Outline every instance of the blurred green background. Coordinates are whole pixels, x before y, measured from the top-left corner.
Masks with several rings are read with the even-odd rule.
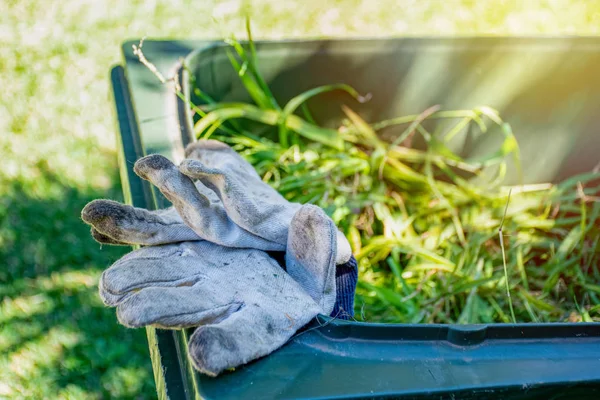
[[[170,1],[63,0],[51,2],[7,0],[0,1],[0,264],[0,398],[56,399],[155,398],[154,385],[144,330],[129,330],[117,324],[113,310],[103,308],[96,290],[99,273],[128,249],[101,247],[90,238],[88,229],[80,220],[80,210],[90,200],[101,197],[121,200],[116,157],[116,128],[108,76],[110,67],[120,61],[120,43],[126,39],[143,37],[198,38],[218,38],[234,32],[243,38],[243,10],[248,10],[252,18],[254,35],[258,38],[413,35],[499,35],[558,34],[597,35],[600,28],[600,2],[571,0],[543,1],[342,0]]]

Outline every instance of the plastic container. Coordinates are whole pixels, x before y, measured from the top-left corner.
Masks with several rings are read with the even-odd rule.
[[[147,330],[159,398],[177,399],[206,398],[390,398],[413,399],[429,398],[508,399],[600,399],[600,324],[387,325],[337,321],[322,316],[313,330],[303,333],[272,355],[213,379],[194,372],[186,353],[187,331]],[[557,181],[592,168],[600,161],[600,56],[600,38],[463,38],[459,39],[394,39],[266,42],[257,44],[261,69],[276,97],[282,102],[311,87],[331,83],[347,83],[374,97],[369,103],[352,106],[370,121],[419,112],[436,103],[450,110],[486,104],[499,110],[503,118],[511,123],[521,147],[525,182]],[[160,153],[177,162],[183,158],[183,148],[192,138],[192,119],[184,103],[173,94],[172,83],[163,86],[132,54],[130,41],[124,44],[124,65],[115,67],[111,74],[120,129],[121,173],[126,200],[137,207],[160,208],[168,205],[162,195],[132,172],[133,162],[145,154]],[[166,76],[180,82],[189,96],[190,79],[218,101],[248,100],[219,43],[203,41],[145,41],[144,54]],[[339,104],[351,100],[333,92],[310,102],[317,120],[334,122],[340,117]],[[465,155],[485,154],[502,139],[491,135],[476,137],[466,134],[455,150]],[[517,180],[509,166],[508,184]],[[181,59],[185,59],[186,71],[182,74]]]

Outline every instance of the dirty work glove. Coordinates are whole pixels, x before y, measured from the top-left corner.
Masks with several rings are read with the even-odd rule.
[[[290,339],[294,333],[319,313],[331,314],[335,299],[335,283],[336,229],[333,223],[318,207],[308,205],[301,208],[292,219],[286,255],[287,274],[268,254],[260,250],[231,248],[204,241],[192,241],[142,248],[126,255],[103,273],[100,282],[100,295],[106,305],[116,306],[119,321],[129,327],[157,326],[163,328],[197,327],[188,342],[188,350],[194,365],[200,372],[215,376],[226,369],[238,366],[273,352]]]
[[[260,249],[267,250],[273,247],[279,249],[280,245],[265,242],[231,222],[227,210],[215,192],[207,187],[199,179],[194,183],[179,171],[171,162],[160,156],[150,156],[137,162],[135,170],[139,175],[139,166],[144,165],[143,169],[151,176],[162,175],[163,180],[159,187],[166,194],[172,192],[176,194],[166,197],[184,199],[178,203],[192,204],[195,198],[207,199],[206,207],[200,206],[196,215],[206,228],[203,237],[187,226],[174,207],[153,211],[134,207],[109,200],[96,200],[89,203],[82,211],[82,219],[92,226],[92,236],[100,243],[120,245],[153,245],[198,240],[204,238],[210,241],[217,240],[231,247],[244,247],[255,244]],[[299,204],[288,202],[273,189],[259,178],[252,166],[226,145],[212,140],[193,143],[186,148],[186,156],[192,159],[201,160],[211,168],[221,167],[227,162],[235,168],[229,169],[232,175],[241,170],[240,175],[249,179],[238,178],[240,182],[255,182],[260,191],[249,189],[260,200],[257,193],[264,192],[266,197],[272,199],[273,204],[281,204],[285,212],[300,208]],[[337,295],[335,307],[331,315],[343,319],[353,318],[354,297],[358,276],[358,270],[355,258],[351,256],[349,244],[343,234],[336,231],[338,235],[336,281]],[[151,169],[156,160],[166,166],[167,171]],[[282,257],[272,253],[274,257],[283,263]],[[174,177],[172,182],[167,182],[169,174]],[[211,226],[226,227],[220,231]],[[284,233],[287,238],[287,227]],[[172,191],[167,189],[173,185]],[[275,218],[277,213],[269,217]],[[236,242],[236,238],[242,239]]]
[[[87,204],[82,213],[82,219],[93,226],[92,235],[101,243],[151,245],[201,239],[229,247],[253,248],[268,251],[285,251],[290,221],[302,205],[289,202],[260,178],[252,166],[226,144],[212,140],[203,140],[190,144],[186,149],[186,158],[178,168],[170,161],[161,155],[150,155],[137,161],[133,169],[138,175],[154,184],[176,208],[158,211],[150,211],[125,205],[109,200],[97,200]],[[351,247],[342,232],[336,231],[338,244],[336,264],[347,263],[351,256]]]

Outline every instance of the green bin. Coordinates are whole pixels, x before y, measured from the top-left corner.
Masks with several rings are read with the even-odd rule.
[[[299,336],[271,355],[213,379],[194,372],[185,349],[189,331],[147,330],[158,395],[161,399],[356,398],[443,399],[600,399],[600,324],[590,323],[455,325],[378,324],[338,321],[322,316],[313,329]],[[262,71],[275,96],[282,103],[304,90],[324,84],[345,83],[374,96],[370,102],[352,107],[370,121],[420,112],[431,105],[440,104],[447,109],[471,108],[483,104],[495,107],[512,126],[521,147],[525,183],[556,181],[593,168],[600,160],[600,38],[412,38],[408,39],[382,39],[258,42],[257,49]],[[138,207],[161,208],[169,205],[161,194],[131,171],[136,158],[158,152],[177,162],[182,159],[184,146],[192,140],[192,118],[184,102],[175,96],[172,82],[163,85],[135,57],[131,41],[123,44],[124,64],[113,68],[111,75],[120,131],[120,167],[126,201]],[[190,80],[218,101],[245,101],[250,100],[228,62],[222,43],[213,41],[146,41],[143,53],[165,75],[179,81],[190,100]],[[332,92],[310,102],[316,119],[334,124],[341,116],[340,105],[350,99]],[[465,135],[454,150],[469,156],[489,153],[503,138]],[[514,167],[509,165],[508,183],[518,183]]]

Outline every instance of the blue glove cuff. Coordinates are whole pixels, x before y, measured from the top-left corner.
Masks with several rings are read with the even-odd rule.
[[[357,261],[354,256],[351,256],[350,260],[344,264],[337,265],[336,272],[336,302],[333,310],[331,316],[340,319],[348,320],[354,318],[354,299],[358,278],[358,270]]]

